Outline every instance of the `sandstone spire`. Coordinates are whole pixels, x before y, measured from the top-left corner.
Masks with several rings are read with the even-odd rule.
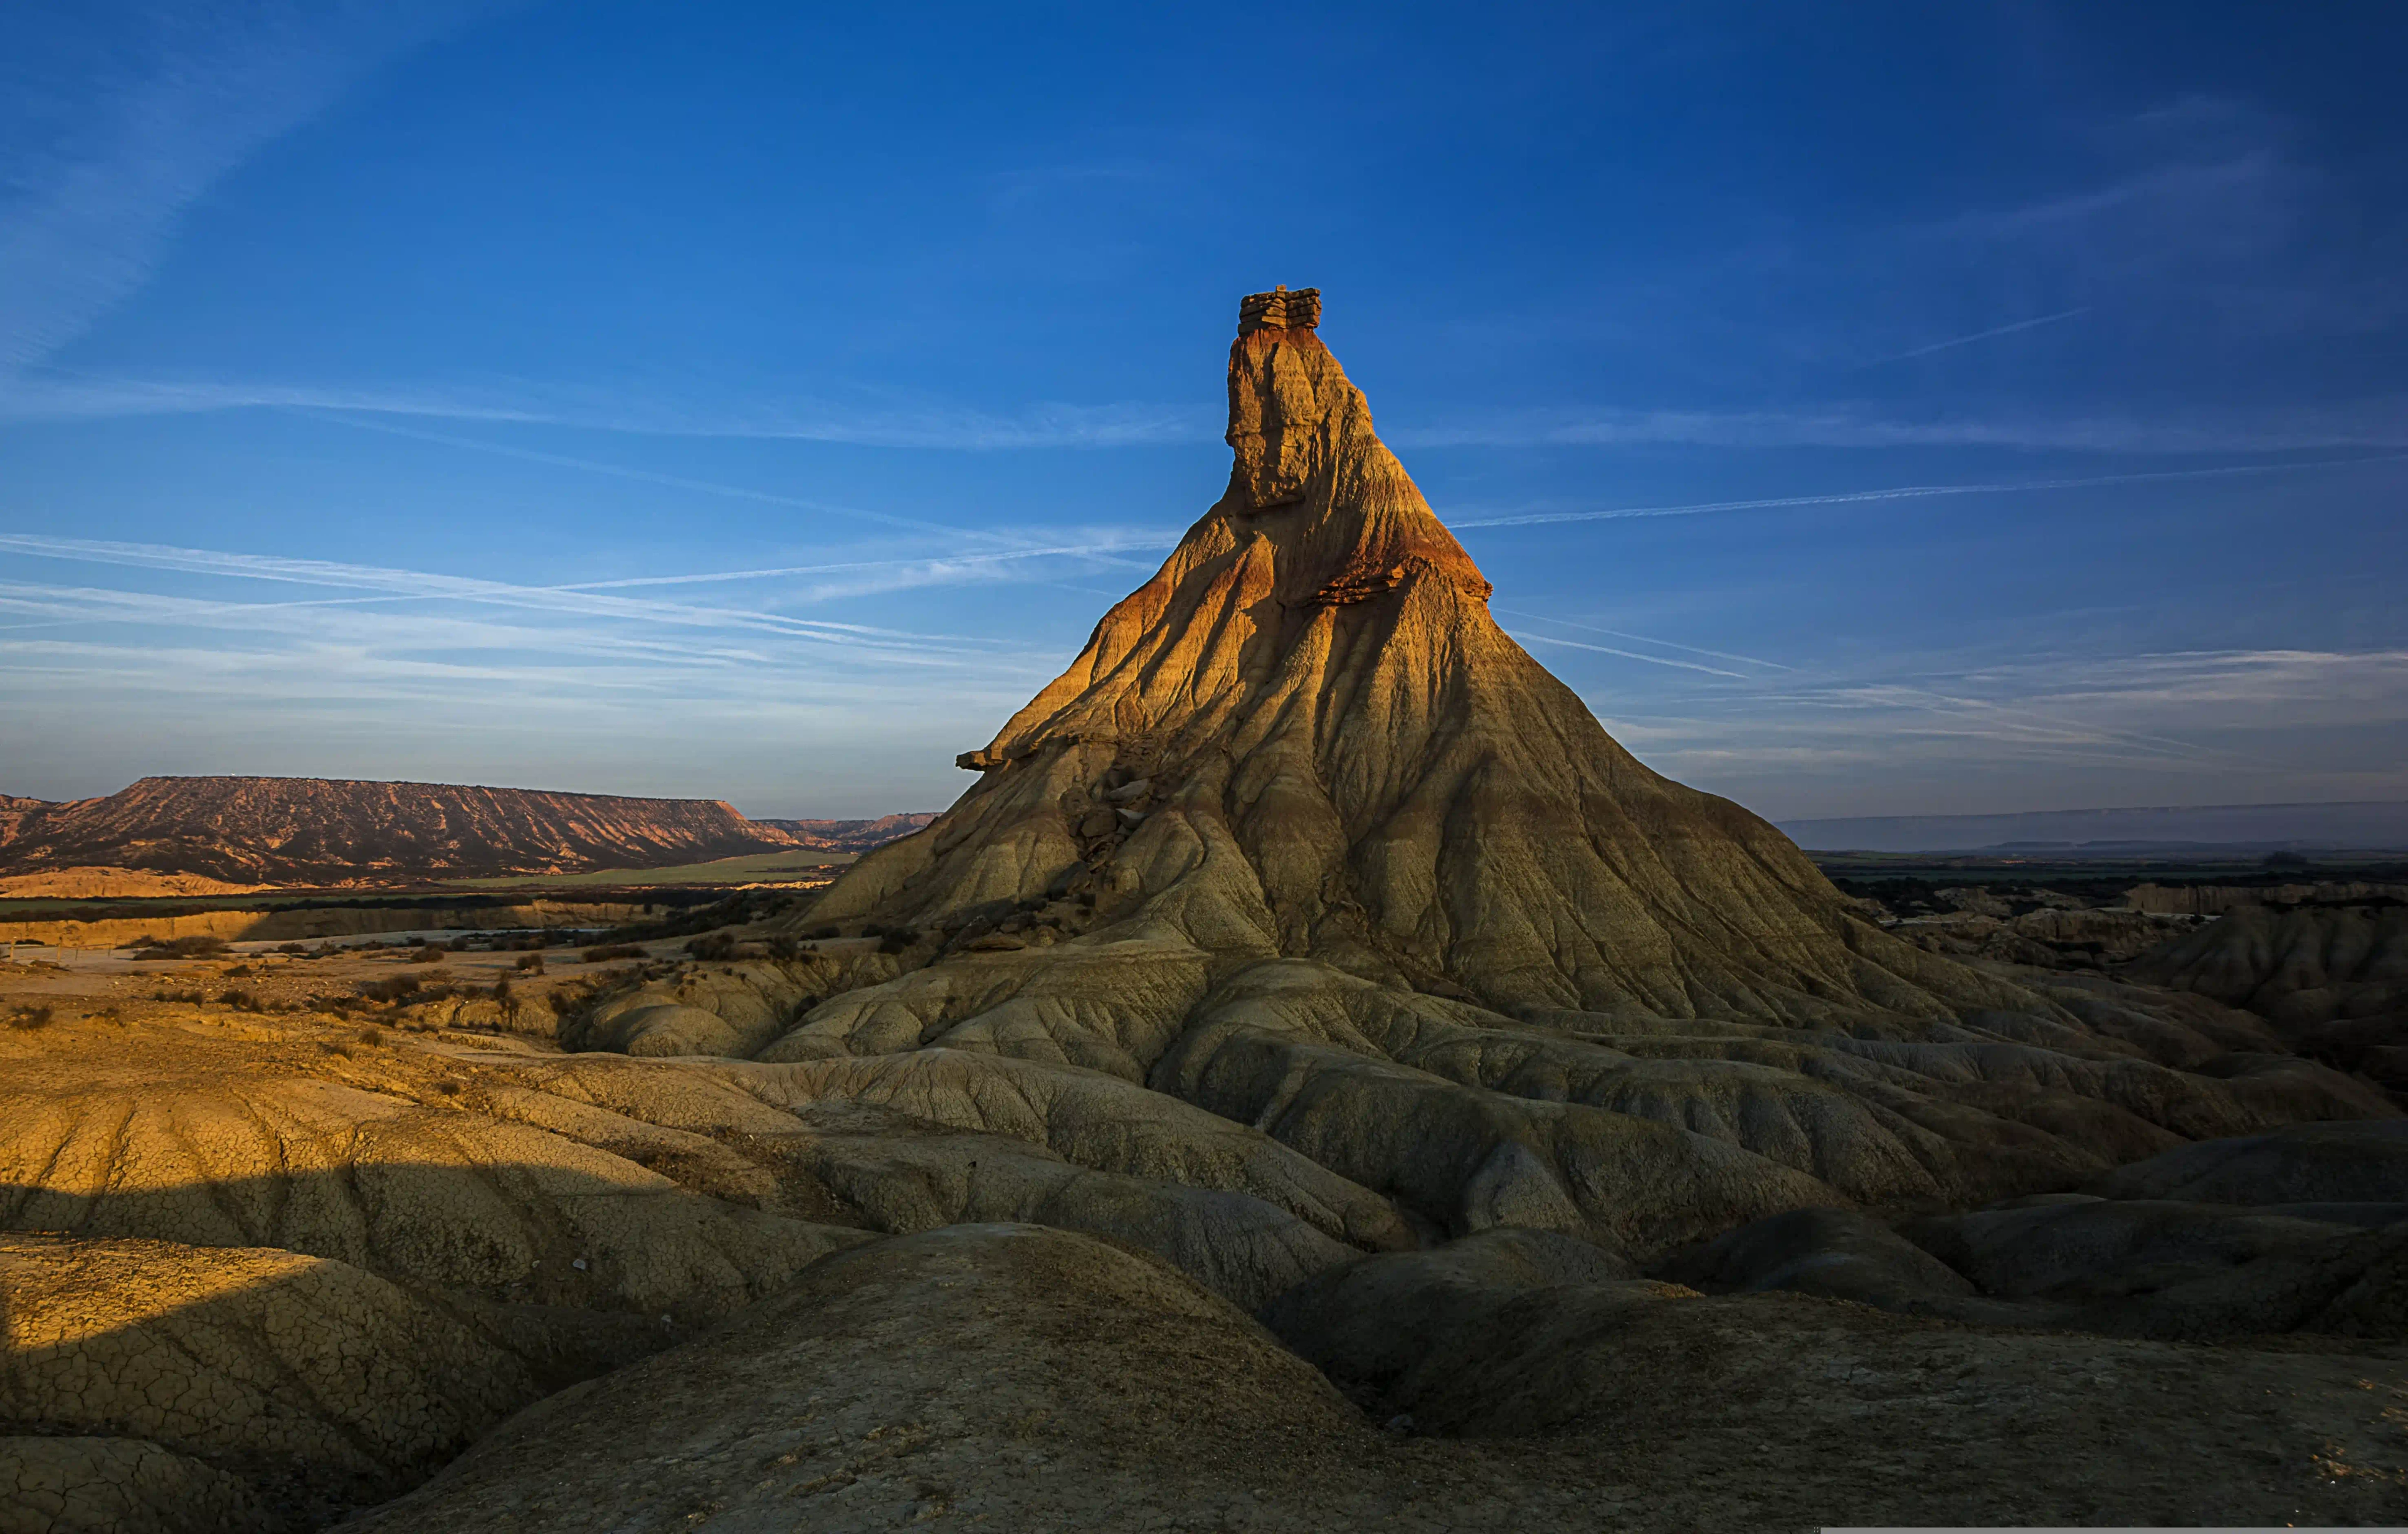
[[[1918,952],[1863,923],[1785,837],[1738,806],[1661,778],[1623,751],[1576,697],[1499,629],[1485,609],[1491,587],[1375,433],[1368,404],[1319,337],[1317,289],[1247,296],[1228,360],[1230,482],[1152,580],[1108,611],[1071,667],[961,764],[984,777],[931,831],[871,856],[833,891],[817,916],[945,924],[988,902],[1039,900],[1072,882],[1092,882],[1097,922],[1165,921],[1213,953],[1312,956],[1369,980],[1516,1011],[1549,1009],[1809,1022],[1849,1011],[1922,1018],[2011,998],[2012,988]]]
[[[1864,920],[1787,839],[1747,810],[1642,767],[1489,616],[1489,584],[1375,434],[1369,408],[1318,336],[1318,294],[1280,291],[1247,298],[1228,360],[1230,480],[1151,580],[1109,610],[1071,666],[964,762],[980,780],[927,830],[871,853],[793,925],[793,936],[881,934],[883,953],[829,949],[798,1017],[710,1035],[638,1037],[702,996],[652,988],[612,1001],[595,1039],[656,1054],[703,1049],[827,1073],[950,1071],[970,1094],[1089,1091],[1101,1077],[1254,1129],[1449,1232],[1533,1225],[1648,1254],[1774,1211],[1837,1203],[1971,1202],[2070,1185],[2179,1135],[2222,1134],[2332,1107],[2331,1082],[2212,1082],[2165,1067],[2215,1054],[2218,1024],[2147,999],[2034,989],[1914,947]]]

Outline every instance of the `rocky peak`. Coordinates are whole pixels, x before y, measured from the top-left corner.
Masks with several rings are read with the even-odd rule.
[[[814,919],[937,926],[996,902],[1045,904],[1074,885],[1095,896],[1093,922],[1168,933],[1213,953],[1306,956],[1380,983],[1495,1005],[1820,1022],[1855,1009],[1927,1018],[1966,1002],[1995,1004],[2011,991],[1869,928],[1784,837],[1739,807],[1661,779],[1611,739],[1584,704],[1501,631],[1485,607],[1490,586],[1375,433],[1369,406],[1318,335],[1319,295],[1278,291],[1246,299],[1228,359],[1230,484],[1151,579],[1105,614],[1081,654],[983,748],[958,759],[982,780],[925,834],[871,854],[825,896]]]
[[[1369,407],[1315,334],[1320,307],[1317,289],[1291,296],[1283,290],[1241,300],[1239,335],[1232,346],[1228,371],[1229,422],[1226,438],[1235,452],[1230,494],[1240,511],[1260,511],[1298,503],[1323,479],[1346,442],[1357,433],[1369,436]]]
[[[1413,572],[1433,571],[1472,597],[1484,599],[1491,589],[1465,552],[1436,518],[1401,466],[1377,437],[1367,400],[1316,334],[1321,304],[1316,289],[1291,295],[1283,291],[1244,299],[1228,365],[1232,474],[1228,491],[1211,514],[1236,524],[1228,530],[1243,544],[1268,538],[1281,601],[1296,608],[1354,600],[1398,586]]]
[[[1427,577],[1448,610],[1426,621],[1443,628],[1464,621],[1494,628],[1482,607],[1492,588],[1375,433],[1367,400],[1314,331],[1321,311],[1318,292],[1280,290],[1242,300],[1240,331],[1227,358],[1232,470],[1226,493],[1191,529],[1156,575],[1104,615],[1079,663],[1023,710],[988,748],[956,757],[965,769],[985,771],[1025,757],[1043,740],[1093,739],[1148,733],[1207,702],[1206,692],[1178,679],[1261,678],[1311,632],[1314,612],[1390,595]],[[1451,608],[1459,600],[1479,609],[1459,620]]]

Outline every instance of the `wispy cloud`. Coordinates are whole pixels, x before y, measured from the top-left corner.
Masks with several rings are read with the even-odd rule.
[[[1527,619],[1602,634],[1633,641],[1775,670],[1787,671],[1795,668],[1781,664],[1727,652],[1698,647],[1561,618],[1497,607],[1492,604],[1492,610]]]
[[[625,792],[725,793],[745,783],[754,810],[803,809],[828,799],[867,807],[946,799],[954,742],[1020,704],[1060,663],[1012,645],[831,644],[822,636],[740,626],[668,607],[591,611],[383,593],[245,602],[169,593],[0,581],[0,690],[22,713],[49,722],[40,740],[12,736],[5,768],[20,790],[65,767],[98,788],[145,770],[251,770],[528,782]],[[357,571],[306,572],[349,583]]]
[[[283,408],[448,421],[553,425],[639,435],[714,438],[796,440],[883,447],[973,452],[1068,448],[1096,449],[1210,441],[1218,438],[1223,423],[1211,412],[1188,407],[1126,402],[1094,405],[1038,401],[1006,411],[984,410],[939,400],[816,400],[783,385],[760,396],[731,397],[715,386],[677,393],[649,380],[630,378],[602,388],[519,380],[480,383],[357,384],[95,376],[47,370],[0,378],[0,420],[50,421],[201,413],[258,408]]]
[[[2259,794],[2408,790],[2408,775],[2378,743],[2408,740],[2408,652],[2390,647],[2351,651],[2307,647],[2083,653],[1966,663],[1962,656],[1901,656],[1856,668],[1820,668],[1777,677],[1730,678],[1712,689],[1680,695],[1621,686],[1597,705],[1615,733],[1656,766],[1783,814],[1803,801],[1844,805],[1869,812],[1894,803],[1902,788],[1937,806],[1959,800],[1973,781],[2012,796],[2020,784],[2098,783],[2097,792],[2187,793],[2186,783]],[[2332,757],[2334,740],[2356,742],[2344,760]]]
[[[1383,433],[1390,443],[1406,448],[1678,445],[1750,449],[1798,448],[1996,447],[2095,452],[2189,453],[2408,448],[2408,397],[2386,396],[2331,406],[2199,412],[2186,417],[2156,419],[2105,415],[2059,419],[1984,411],[1951,419],[1908,420],[1863,407],[1765,410],[1645,409],[1544,408],[1509,413],[1474,413],[1450,425],[1410,426]]]
[[[2127,721],[2223,711],[2232,721],[2273,711],[2295,722],[2364,724],[2408,718],[2408,650],[2383,648],[2352,651],[2302,647],[2166,651],[2041,662],[2007,662],[1968,675],[1985,687],[2044,693],[2068,706],[2111,713]]]
[[[454,601],[710,629],[760,632],[878,654],[889,660],[918,660],[989,648],[986,640],[797,618],[769,611],[676,604],[571,588],[524,585],[470,577],[280,556],[25,534],[0,534],[0,552],[54,559],[385,594],[394,596]]]
[[[2091,307],[2086,305],[2045,315],[2026,319],[1931,343],[1869,361],[1861,366],[1871,366],[1916,358],[1993,338],[2049,325],[2091,312]]]
[[[2264,475],[2393,464],[2408,458],[2408,453],[2386,453],[2320,461],[2234,466],[2041,480],[1914,486],[1795,496],[1757,498],[1658,506],[1535,511],[1498,516],[1444,519],[1451,529],[1475,529],[1625,519],[1684,516],[1743,510],[1778,509],[1968,495],[1985,495],[2100,488],[2122,484]]]
[[[102,653],[121,648],[113,643],[36,637],[47,631],[127,627],[229,636],[218,648],[258,655],[293,650],[340,650],[361,658],[377,653],[501,653],[582,657],[642,671],[647,666],[724,667],[770,664],[773,654],[765,649],[578,623],[513,624],[442,611],[397,610],[389,600],[271,603],[209,601],[158,593],[0,581],[0,633],[12,644],[58,654],[87,648]]]
[[[1206,444],[1220,438],[1222,421],[1206,409],[1131,401],[1093,406],[1042,401],[1002,412],[940,402],[852,404],[801,398],[781,388],[774,400],[676,395],[640,380],[606,391],[543,383],[351,385],[83,377],[39,369],[0,376],[0,421],[44,422],[271,409],[301,409],[399,432],[398,419],[550,426],[656,437],[797,441],[966,452]],[[2081,452],[2164,454],[2408,448],[2408,396],[2384,395],[2308,406],[2197,409],[2157,416],[2103,413],[2057,417],[1976,406],[1931,419],[1904,417],[1885,406],[1847,403],[1764,409],[1543,406],[1507,411],[1451,406],[1444,423],[1389,425],[1382,436],[1398,449],[1695,446],[1749,451],[1807,447],[1855,449],[1984,447]],[[487,451],[534,452],[460,442]]]
[[[2408,323],[2408,291],[2395,278],[2408,233],[2394,165],[2381,156],[2339,151],[2315,106],[2296,122],[2238,100],[2197,97],[2109,116],[2050,104],[2037,131],[2086,140],[2084,176],[2014,201],[1979,178],[1961,181],[1964,201],[1863,222],[1802,204],[1767,214],[1754,234],[1716,246],[1622,247],[1585,265],[1580,280],[1519,282],[1447,324],[1467,345],[1526,357],[1515,387],[1548,366],[1633,380],[1584,408],[1559,397],[1547,409],[1412,416],[1413,430],[1388,433],[1399,445],[1692,444],[1721,447],[1985,445],[2128,452],[2258,451],[2403,445],[2408,415],[2395,397],[2334,402],[2330,380],[2362,372],[2321,369],[2315,351],[2325,338],[2372,337]],[[2044,323],[2064,331],[2047,350],[1977,344]],[[1914,366],[1869,371],[1874,364],[1933,354],[1960,361],[1941,380]]]
[[[782,506],[1010,549],[1016,557],[1031,557],[1040,552],[1075,553],[1100,563],[1140,567],[1114,556],[1122,547],[1156,547],[1152,535],[1140,535],[1133,543],[1124,532],[1098,533],[1085,547],[1041,550],[1037,545],[1045,540],[1060,543],[1067,530],[1052,526],[1041,534],[1017,529],[955,525],[838,503],[648,470],[627,466],[338,415],[325,415],[321,418],[417,440],[719,496]],[[757,574],[814,573],[829,570],[882,567],[906,562],[891,561],[848,566],[828,566]],[[677,581],[747,579],[744,574],[668,578]]]
[[[831,711],[847,715],[863,748],[877,744],[859,731],[965,709],[992,716],[1006,713],[1032,683],[1025,672],[1003,670],[955,679],[953,685],[898,694],[887,678],[798,667],[771,679],[760,667],[707,667],[620,655],[602,665],[555,651],[356,648],[323,642],[270,645],[174,641],[122,642],[28,638],[0,631],[0,673],[13,695],[54,707],[112,703],[111,714],[87,722],[101,729],[156,716],[163,707],[180,714],[211,707],[236,710],[266,732],[307,740],[328,711],[349,718],[393,751],[419,750],[423,733],[442,735],[471,717],[497,725],[514,751],[559,756],[552,729],[641,731],[643,737],[752,745],[767,722],[828,724]],[[735,738],[689,733],[696,721],[715,718],[738,731]],[[688,756],[690,773],[710,770],[708,760]]]
[[[1519,641],[1582,650],[1655,665],[1745,681],[1745,674],[1716,667],[1612,647],[1526,632],[1516,632],[1512,636]]]
[[[547,589],[590,592],[638,587],[733,582],[844,572],[913,570],[935,574],[951,571],[968,571],[1040,558],[1096,559],[1117,551],[1168,549],[1175,543],[1175,537],[1154,536],[1120,541],[1102,539],[1079,541],[976,554],[964,554],[927,558],[902,558],[642,577],[569,583]]]
[[[610,582],[537,584],[360,563],[27,533],[0,533],[0,560],[133,571],[122,585],[0,579],[0,695],[77,726],[66,737],[155,770],[165,732],[177,732],[187,767],[218,771],[272,758],[280,770],[395,770],[490,776],[505,762],[556,781],[563,763],[638,763],[651,781],[693,793],[695,762],[675,774],[673,739],[711,742],[702,771],[742,755],[757,781],[781,782],[773,739],[876,803],[909,780],[910,797],[942,799],[944,742],[968,720],[1000,718],[1057,669],[1061,656],[1031,652],[1019,634],[963,634],[796,616],[795,605],[903,586],[1022,581],[1090,567],[1102,538],[920,556],[711,570]],[[667,600],[652,591],[751,583],[747,602]],[[225,721],[236,719],[246,746],[227,755]]]
[[[257,5],[53,7],[46,17],[19,8],[9,21],[16,72],[42,76],[40,96],[70,101],[70,122],[13,123],[21,141],[7,145],[11,194],[0,217],[0,374],[20,371],[51,355],[148,280],[179,218],[214,182],[270,140],[318,113],[376,67],[488,7],[473,3],[315,6],[269,0]],[[84,73],[64,82],[52,71]]]
[[[500,733],[486,748],[523,753],[553,728],[691,733],[702,720],[733,710],[746,741],[769,719],[845,730],[850,737],[962,710],[982,716],[1005,711],[1051,673],[1055,661],[1000,644],[948,647],[872,642],[831,647],[825,637],[779,629],[734,628],[679,610],[557,611],[400,595],[249,602],[142,591],[0,581],[0,686],[22,707],[49,709],[105,735],[136,719],[183,717],[211,705],[254,730],[287,736],[294,750],[317,751],[333,743],[311,736],[335,722],[400,751],[426,729],[448,735],[462,719],[481,719]]]

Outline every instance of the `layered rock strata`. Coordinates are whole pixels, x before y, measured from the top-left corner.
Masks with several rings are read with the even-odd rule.
[[[602,868],[658,867],[804,848],[808,843],[782,829],[752,822],[721,801],[645,798],[447,784],[247,777],[152,777],[106,797],[64,802],[0,801],[0,873],[20,875],[81,868],[127,874],[188,875],[239,884],[347,886],[428,879],[590,871]]]

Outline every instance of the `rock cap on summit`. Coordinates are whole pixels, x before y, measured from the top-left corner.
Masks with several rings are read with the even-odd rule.
[[[1283,284],[1272,292],[1245,295],[1240,304],[1239,333],[1241,337],[1262,329],[1312,330],[1317,326],[1321,308],[1320,291],[1313,287],[1291,292]]]

